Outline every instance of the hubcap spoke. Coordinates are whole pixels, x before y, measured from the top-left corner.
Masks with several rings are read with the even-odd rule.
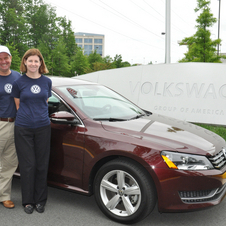
[[[118,171],[117,174],[117,178],[118,184],[120,191],[125,185],[125,173],[122,171]]]
[[[107,208],[112,210],[113,209],[115,208],[120,201],[120,196],[118,195],[116,195],[110,200],[109,201],[106,205]]]
[[[141,193],[140,188],[136,186],[133,186],[131,187],[126,188],[125,192],[124,190],[124,194],[129,195],[140,195]]]
[[[119,191],[117,189],[117,185],[114,184],[106,180],[102,180],[101,185],[102,187],[109,191],[115,192]]]
[[[130,201],[128,197],[123,196],[122,199],[124,206],[128,215],[130,215],[134,213],[134,208]]]

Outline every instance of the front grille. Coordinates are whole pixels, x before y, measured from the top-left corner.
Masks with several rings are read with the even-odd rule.
[[[181,199],[184,203],[190,204],[197,203],[203,203],[216,200],[220,198],[224,195],[225,195],[226,191],[226,183],[220,187],[216,189],[211,190],[199,191],[179,191],[179,195]]]
[[[222,169],[225,165],[226,167],[226,150],[224,147],[219,153],[211,157],[209,157],[209,159],[215,169]]]

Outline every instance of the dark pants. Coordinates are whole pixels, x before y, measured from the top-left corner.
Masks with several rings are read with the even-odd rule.
[[[33,205],[40,204],[45,205],[47,200],[47,176],[49,160],[50,150],[50,144],[51,128],[49,124],[48,126],[32,129],[15,126],[15,141],[16,149],[18,157],[21,177],[22,201],[22,205],[33,204]]]

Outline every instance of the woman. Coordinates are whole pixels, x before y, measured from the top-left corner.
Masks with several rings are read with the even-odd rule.
[[[30,49],[23,56],[20,69],[24,74],[13,83],[12,95],[14,98],[17,110],[15,125],[15,142],[19,163],[21,178],[22,199],[22,203],[24,207],[24,211],[29,214],[33,213],[34,208],[39,214],[44,212],[47,199],[47,176],[50,148],[50,132],[51,134],[50,121],[48,115],[48,99],[51,95],[51,89],[52,83],[50,79],[43,75],[43,74],[48,72],[42,55],[38,49]]]

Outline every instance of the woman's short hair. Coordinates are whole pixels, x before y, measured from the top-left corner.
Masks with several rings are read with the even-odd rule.
[[[44,59],[39,49],[32,48],[34,49],[29,49],[24,55],[22,59],[20,67],[20,71],[23,73],[26,73],[27,71],[27,66],[25,64],[25,60],[29,59],[28,58],[28,57],[37,55],[39,57],[41,64],[41,66],[39,68],[39,73],[41,74],[45,74],[49,72],[45,64]]]

